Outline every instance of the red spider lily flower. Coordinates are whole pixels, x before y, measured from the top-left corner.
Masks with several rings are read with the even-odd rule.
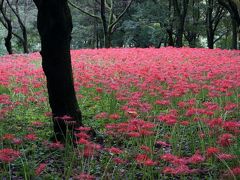
[[[152,153],[152,151],[150,147],[143,145],[139,148],[142,150],[149,153]]]
[[[130,132],[126,134],[130,137],[140,137],[142,135],[140,133],[136,132]]]
[[[231,171],[234,175],[240,175],[240,166],[238,167],[232,168]]]
[[[83,132],[79,132],[81,133],[75,133],[75,136],[81,139],[89,139],[90,137],[90,136]]]
[[[34,134],[27,134],[26,136],[25,134],[25,139],[31,141],[36,141],[37,140],[37,136]]]
[[[186,162],[193,164],[197,164],[202,162],[205,161],[205,158],[201,155],[200,154],[197,150],[194,155],[186,160],[188,161]]]
[[[160,105],[170,105],[170,101],[168,100],[157,100],[155,103],[155,104]]]
[[[90,157],[94,156],[95,153],[95,149],[93,147],[85,146],[82,154],[84,157]]]
[[[13,149],[7,148],[3,148],[5,149],[1,149],[0,152],[0,161],[7,163],[9,163],[15,160],[19,157],[20,157],[21,153],[18,151]]]
[[[138,163],[142,163],[146,161],[146,160],[150,158],[145,154],[138,154],[135,159],[137,162]]]
[[[14,138],[11,142],[16,145],[18,145],[22,143],[23,141],[22,140],[18,138]]]
[[[116,158],[113,158],[114,163],[117,164],[124,164],[126,161],[118,157],[114,157]]]
[[[179,175],[191,174],[199,172],[199,170],[197,169],[191,169],[186,165],[179,165],[181,166],[173,167],[165,167],[163,171],[164,174],[168,174]]]
[[[82,127],[75,128],[75,130],[80,131],[86,131],[87,132],[91,130],[91,128],[89,127],[84,127],[80,126]]]
[[[178,157],[169,153],[165,154],[159,157],[162,159],[169,162],[173,161],[177,159],[178,159]]]
[[[191,123],[188,121],[181,121],[179,124],[183,126],[187,126]]]
[[[120,115],[119,115],[115,113],[116,114],[111,114],[109,115],[109,119],[114,120],[116,120],[120,118]]]
[[[47,117],[51,117],[52,116],[52,112],[46,112],[45,115]]]
[[[135,159],[138,164],[141,164],[147,166],[153,166],[157,164],[157,163],[152,160],[145,154],[138,154]]]
[[[227,104],[224,108],[224,110],[229,111],[230,111],[237,107],[237,104],[231,102],[227,103]]]
[[[45,169],[47,165],[46,163],[40,163],[36,169],[35,170],[35,175],[37,175],[37,176],[41,174]]]
[[[89,174],[83,173],[82,173],[78,175],[73,177],[74,180],[94,180],[97,178]]]
[[[35,121],[31,123],[34,127],[41,127],[45,124],[44,123],[39,121]]]
[[[218,148],[214,147],[208,147],[206,151],[206,156],[209,157],[213,155],[215,155],[219,153],[220,151]]]
[[[121,154],[124,152],[120,149],[115,147],[110,147],[112,148],[107,148],[107,151],[113,154]]]
[[[215,118],[217,119],[212,119],[208,121],[208,124],[211,128],[215,127],[219,126],[217,127],[221,127],[223,122],[222,118]]]
[[[221,160],[231,160],[237,158],[237,156],[235,155],[223,153],[219,154],[216,156]]]
[[[230,131],[237,132],[238,129],[239,131],[240,126],[240,122],[230,121],[226,121],[228,122],[224,122],[223,126],[222,126],[225,130]]]
[[[15,135],[13,134],[4,134],[2,137],[3,140],[13,140],[15,137]]]
[[[162,141],[158,140],[160,141],[156,141],[156,145],[162,146],[163,147],[167,147],[171,146],[171,145],[163,141]]]
[[[63,149],[64,147],[64,145],[59,142],[48,142],[50,143],[47,142],[46,144],[48,148],[53,149]]]
[[[91,143],[87,140],[83,138],[81,138],[75,142],[77,143],[75,144],[81,144],[84,145],[89,144]]]
[[[103,89],[98,87],[97,86],[96,90],[98,93],[102,93],[103,91]]]
[[[232,134],[224,133],[226,134],[222,134],[221,137],[220,135],[217,142],[222,146],[230,146],[234,141],[233,140],[234,136]]]
[[[100,113],[96,115],[95,114],[95,119],[107,119],[108,114],[106,112],[102,112]]]
[[[149,166],[154,166],[158,163],[150,159],[148,159],[142,163],[144,164],[142,165]]]

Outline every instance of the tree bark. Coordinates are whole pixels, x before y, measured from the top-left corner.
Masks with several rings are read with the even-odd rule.
[[[237,23],[235,19],[233,17],[232,19],[232,49],[238,49],[238,44],[237,29]]]
[[[7,36],[4,38],[5,42],[5,46],[9,54],[13,54],[11,41],[12,37],[12,27],[11,22],[7,22],[8,26],[7,32],[8,30]]]
[[[74,88],[71,60],[70,50],[70,46],[72,26],[72,19],[69,7],[68,8],[67,0],[33,0],[38,8],[38,20],[37,25],[41,40],[41,44],[42,66],[47,79],[47,86],[50,106],[52,110],[53,121],[54,125],[54,131],[58,140],[62,140],[62,138],[66,137],[66,131],[67,127],[64,119],[58,118],[66,115],[72,117],[71,121],[75,121],[75,124],[68,128],[72,129],[77,126],[82,125],[82,117],[81,112],[78,105]]]

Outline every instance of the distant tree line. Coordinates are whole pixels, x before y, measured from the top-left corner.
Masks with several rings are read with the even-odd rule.
[[[69,4],[71,8],[73,20],[72,47],[74,49],[84,48],[135,47],[154,47],[159,48],[165,46],[169,46],[180,47],[184,46],[195,47],[207,47],[211,49],[216,47],[230,49],[239,49],[240,33],[240,0],[80,0],[69,0]],[[0,39],[2,43],[0,46],[0,54],[8,52],[9,54],[22,52],[25,53],[36,51],[40,49],[40,41],[37,32],[36,24],[37,9],[32,0],[0,0]]]

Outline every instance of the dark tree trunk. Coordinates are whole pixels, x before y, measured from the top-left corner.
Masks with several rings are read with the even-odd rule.
[[[207,34],[207,39],[208,47],[209,49],[213,49],[214,47],[214,33],[210,31],[208,31]]]
[[[12,37],[12,27],[11,20],[10,20],[6,18],[5,21],[6,19],[7,26],[7,30],[8,32],[6,37],[4,38],[5,42],[5,46],[9,54],[12,54],[12,52],[13,54],[11,41]]]
[[[23,41],[22,42],[24,53],[29,53],[28,46],[28,41],[26,27],[24,27],[26,26],[22,27]]]
[[[174,48],[174,43],[173,34],[173,30],[171,29],[167,29],[168,39],[168,46],[173,46]]]
[[[68,5],[67,0],[34,0],[34,1],[38,8],[38,29],[40,36],[41,40],[41,44],[42,66],[47,79],[47,85],[49,97],[49,101],[53,116],[54,127],[54,131],[58,139],[62,140],[62,138],[66,136],[66,126],[65,121],[56,117],[61,117],[65,115],[71,116],[76,123],[70,127],[72,129],[77,126],[82,125],[82,118],[80,109],[79,109],[75,93],[73,80],[71,60],[70,51],[70,46],[72,26],[72,20],[70,11]]]
[[[232,49],[237,49],[238,48],[238,44],[237,29],[237,23],[235,19],[233,17],[232,20]]]
[[[179,17],[179,20],[177,28],[176,37],[176,47],[182,47],[183,45],[183,40],[184,26],[184,22],[185,20],[181,17]]]

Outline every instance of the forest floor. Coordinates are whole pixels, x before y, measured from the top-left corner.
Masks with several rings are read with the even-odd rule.
[[[48,102],[45,78],[41,66],[41,56],[37,53],[26,55],[9,55],[0,57],[0,179],[7,179],[106,179],[220,179],[232,179],[236,180],[240,178],[240,57],[240,51],[197,49],[184,48],[178,49],[169,47],[158,49],[151,48],[145,49],[122,49],[76,50],[72,51],[72,57],[76,92],[80,108],[83,114],[84,127],[78,129],[76,135],[76,146],[64,145],[59,142],[50,142],[49,138],[52,134],[51,114]],[[101,138],[102,142],[97,141],[88,136],[89,127],[93,128]]]

